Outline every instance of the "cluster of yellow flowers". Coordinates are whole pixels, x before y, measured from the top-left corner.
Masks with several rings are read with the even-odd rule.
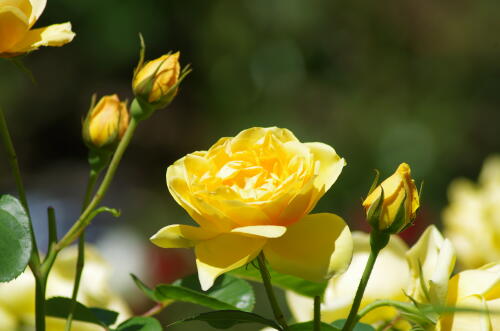
[[[87,245],[85,253],[86,266],[83,272],[81,282],[81,288],[78,295],[78,301],[88,306],[109,309],[120,313],[118,323],[131,316],[131,312],[126,302],[110,289],[111,283],[111,268],[93,247]],[[35,323],[35,280],[31,271],[27,270],[20,276],[11,282],[0,284],[0,331],[12,331],[21,328],[25,330],[33,330]],[[77,255],[77,247],[71,247],[66,250],[62,251],[55,263],[48,280],[47,291],[47,297],[53,297],[59,296],[66,297],[71,297],[75,273],[75,266]],[[66,320],[53,317],[46,317],[47,330],[54,331],[63,331]],[[93,324],[75,321],[72,327],[72,331],[101,331],[103,328]]]
[[[500,156],[496,155],[486,159],[477,184],[469,180],[461,178],[452,182],[449,188],[450,205],[443,211],[443,220],[445,227],[445,234],[453,243],[456,248],[460,265],[466,268],[475,268],[487,263],[500,260]]]

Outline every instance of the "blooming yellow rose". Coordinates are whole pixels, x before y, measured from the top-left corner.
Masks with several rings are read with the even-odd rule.
[[[450,240],[444,238],[433,224],[426,229],[417,242],[406,254],[411,273],[411,280],[408,294],[419,303],[431,303],[437,305],[444,305],[448,291],[448,282],[455,265],[455,252]]]
[[[71,41],[75,35],[71,30],[71,23],[57,24],[41,28],[31,29],[42,13],[46,4],[46,0],[0,0],[0,57],[8,57],[17,55],[35,50],[42,46],[61,46]]]
[[[116,94],[102,97],[97,104],[89,111],[83,127],[83,137],[88,146],[92,148],[100,148],[106,146],[115,146],[123,136],[129,124],[129,115],[126,102],[121,102]]]
[[[90,307],[99,307],[119,312],[119,323],[132,315],[126,303],[110,289],[110,277],[111,271],[108,265],[91,246],[87,245],[85,253],[86,264],[82,274],[80,289],[77,300]],[[0,283],[0,331],[13,331],[22,325],[34,328],[35,320],[35,280],[30,270],[26,270],[20,277],[8,283]],[[70,247],[60,253],[49,276],[47,287],[47,298],[58,296],[71,297],[74,281],[77,252],[76,247]],[[65,320],[58,318],[46,317],[47,330],[54,331],[63,331],[65,326]],[[104,328],[88,323],[74,321],[72,325],[72,331],[102,331]]]
[[[263,250],[268,261],[275,270],[315,281],[321,281],[346,268],[351,258],[352,244],[349,228],[339,216],[327,213],[308,215],[318,201],[336,180],[345,164],[332,147],[322,143],[301,143],[288,129],[272,128],[253,128],[242,131],[236,137],[222,138],[207,151],[200,151],[189,154],[177,161],[167,169],[167,185],[172,196],[200,226],[169,225],[157,232],[151,239],[154,244],[166,248],[194,247],[199,277],[203,289],[208,289],[219,275],[248,263]]]
[[[500,265],[498,262],[486,265],[478,269],[467,270],[459,273],[452,278],[448,285],[447,305],[465,308],[470,308],[481,309],[487,311],[500,311]],[[437,326],[438,331],[500,331],[500,315],[485,313],[458,313],[443,315],[439,320]]]
[[[419,196],[414,181],[411,177],[411,170],[407,163],[400,164],[395,173],[386,179],[367,196],[363,203],[368,215],[371,207],[375,208],[379,205],[375,203],[380,199],[383,190],[383,199],[380,203],[380,211],[375,220],[369,220],[372,225],[379,230],[383,230],[392,233],[398,233],[408,226],[416,217],[416,211],[419,206]]]
[[[450,185],[448,193],[450,202],[443,212],[443,221],[445,228],[445,235],[450,238],[456,249],[459,264],[465,268],[475,268],[484,264],[500,260],[500,156],[492,156],[485,161],[479,180],[477,184],[465,179],[454,180]]]
[[[166,103],[168,104],[177,92],[177,84],[181,70],[179,62],[180,53],[177,52],[173,54],[167,54],[146,63],[136,69],[132,84],[135,95],[145,100],[150,104],[161,103],[162,105]],[[166,97],[169,100],[161,100]]]
[[[402,301],[407,301],[403,291],[407,288],[409,281],[409,269],[405,259],[405,254],[408,248],[404,242],[397,236],[392,236],[387,246],[381,250],[370,278],[361,304],[361,308],[379,299],[388,299]],[[352,233],[354,248],[352,261],[346,272],[341,275],[330,280],[324,296],[324,301],[321,306],[321,315],[324,322],[329,323],[348,316],[359,282],[370,253],[370,238],[368,234],[356,231]],[[293,315],[297,321],[302,322],[313,320],[313,300],[290,291],[286,295],[288,304]],[[397,311],[390,307],[380,307],[367,314],[361,321],[365,323],[376,324],[392,319],[397,315]]]

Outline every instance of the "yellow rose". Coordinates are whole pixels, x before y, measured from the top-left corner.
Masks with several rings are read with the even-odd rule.
[[[364,201],[363,204],[368,215],[369,221],[376,229],[393,233],[399,233],[409,225],[416,218],[416,211],[419,206],[419,197],[414,181],[411,177],[409,164],[401,163],[394,174],[389,177],[373,190]],[[371,220],[370,214],[375,211],[373,208],[377,210],[376,216]],[[381,197],[383,190],[383,200],[377,203]],[[371,212],[370,207],[373,207]]]
[[[456,275],[449,281],[448,288],[447,305],[465,308],[472,308],[500,312],[500,264],[497,262],[482,267],[478,269],[466,270]],[[437,331],[500,331],[500,315],[496,314],[480,313],[456,313],[444,315],[438,320]]]
[[[61,46],[71,41],[75,35],[71,30],[71,23],[57,24],[41,28],[31,29],[42,13],[46,4],[46,0],[2,0],[0,3],[0,57],[9,57],[32,51],[37,49],[41,46]]]
[[[167,169],[167,185],[172,196],[200,226],[169,225],[157,232],[151,239],[154,244],[166,248],[194,247],[199,277],[203,289],[208,289],[219,275],[248,263],[263,250],[270,265],[277,271],[316,281],[321,281],[346,268],[351,258],[352,244],[349,228],[339,216],[327,213],[308,215],[318,201],[336,180],[345,164],[344,159],[338,156],[333,148],[323,143],[301,143],[288,129],[272,128],[253,128],[242,131],[236,137],[222,138],[207,151],[198,151],[181,158]]]
[[[135,72],[132,85],[135,95],[150,104],[160,103],[162,108],[169,103],[177,93],[177,85],[181,71],[179,60],[180,53],[177,52],[173,54],[167,54],[139,66]]]
[[[409,269],[405,259],[405,254],[408,248],[404,242],[397,236],[392,236],[387,246],[380,251],[361,303],[361,308],[379,299],[388,299],[402,301],[407,301],[403,291],[407,288],[409,281]],[[329,323],[348,316],[359,282],[370,253],[370,238],[368,234],[356,231],[352,233],[354,248],[352,262],[345,273],[330,280],[327,288],[321,308],[321,315],[324,322]],[[313,300],[292,292],[287,292],[286,295],[288,304],[293,315],[297,321],[302,322],[313,320]],[[372,311],[363,318],[361,322],[372,324],[379,324],[385,321],[392,320],[397,314],[396,309],[389,307],[381,307]]]
[[[500,260],[500,156],[496,155],[488,158],[485,162],[477,184],[465,179],[454,180],[450,185],[448,193],[450,202],[443,212],[443,220],[446,236],[450,238],[456,249],[459,264],[466,268],[475,268],[484,264]]]
[[[84,140],[90,148],[99,148],[107,146],[114,148],[119,141],[123,136],[129,124],[129,115],[126,102],[121,102],[116,94],[102,97],[97,104],[89,111],[83,127],[83,134]]]
[[[99,307],[119,312],[119,322],[123,321],[131,315],[130,310],[125,302],[110,289],[110,280],[111,271],[109,266],[91,246],[86,245],[85,258],[86,263],[82,275],[78,297],[78,301],[90,307]],[[35,304],[35,281],[31,272],[28,268],[20,277],[8,283],[0,283],[0,331],[12,331],[21,325],[34,326]],[[71,297],[73,287],[77,254],[77,248],[73,246],[62,251],[58,257],[49,276],[46,294],[47,298],[58,296]],[[46,317],[47,330],[54,331],[63,331],[65,326],[65,320],[51,317]],[[72,331],[102,331],[104,328],[88,323],[73,321]],[[1,329],[5,325],[10,325],[9,329]]]
[[[437,305],[444,305],[448,291],[448,282],[455,265],[455,252],[450,240],[444,238],[433,224],[426,229],[417,242],[406,254],[411,273],[411,281],[408,294],[419,303],[431,303]]]

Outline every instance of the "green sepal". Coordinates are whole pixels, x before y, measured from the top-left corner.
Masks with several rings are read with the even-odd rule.
[[[107,167],[111,159],[111,157],[113,153],[110,151],[103,149],[90,149],[89,152],[88,158],[88,162],[92,171],[96,173],[100,173],[103,169]]]
[[[380,220],[382,215],[384,196],[384,191],[382,187],[381,188],[381,193],[377,199],[372,203],[368,209],[367,214],[367,220],[373,229],[380,229]]]
[[[368,194],[369,195],[373,192],[378,185],[379,180],[380,176],[380,173],[378,169],[374,169],[375,175],[374,179],[370,188]]]

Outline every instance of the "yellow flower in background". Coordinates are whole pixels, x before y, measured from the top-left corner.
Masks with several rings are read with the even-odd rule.
[[[444,233],[452,242],[456,248],[459,265],[465,268],[475,268],[484,264],[500,260],[500,156],[490,156],[485,162],[477,184],[467,179],[455,179],[450,186],[448,192],[450,202],[443,212]]]
[[[449,281],[448,288],[447,305],[459,307],[480,309],[490,311],[500,311],[500,264],[497,262],[480,267],[482,268],[463,271],[456,275]],[[496,314],[490,314],[486,313],[458,313],[443,315],[439,320],[437,326],[438,331],[500,331],[500,315]]]
[[[138,67],[135,72],[132,85],[135,95],[140,97],[149,103],[152,104],[159,102],[166,96],[171,100],[177,92],[176,84],[178,82],[181,70],[179,59],[180,53],[177,52],[173,54],[167,54],[146,63]]]
[[[377,208],[376,202],[380,199],[383,190],[383,199],[380,206],[380,214],[375,220],[369,220],[373,226],[379,230],[389,231],[391,233],[398,233],[401,231],[415,219],[417,210],[419,206],[419,196],[414,181],[411,177],[411,171],[408,164],[402,162],[397,169],[394,174],[389,177],[373,190],[364,201],[363,205],[369,215],[370,207]]]
[[[41,28],[31,29],[40,16],[45,8],[46,4],[46,0],[0,0],[0,57],[10,57],[35,50],[42,46],[61,46],[72,41],[75,35],[71,30],[71,23],[56,24]]]
[[[361,304],[361,308],[378,299],[389,299],[401,301],[407,301],[403,291],[407,288],[410,278],[409,269],[405,257],[408,247],[398,236],[392,236],[387,246],[381,250],[370,278]],[[352,235],[354,246],[352,262],[346,272],[330,280],[327,288],[321,308],[321,315],[324,322],[329,323],[348,316],[357,288],[370,253],[370,239],[368,234],[356,231]],[[296,320],[300,322],[313,320],[313,300],[290,291],[286,293],[288,305]],[[376,324],[393,319],[397,314],[396,309],[389,307],[382,307],[374,310],[364,317],[361,322],[372,324]],[[398,326],[407,329],[406,323]]]
[[[119,312],[119,323],[132,315],[126,303],[110,289],[111,271],[108,265],[93,248],[87,244],[85,254],[86,264],[82,276],[78,301],[90,307],[98,307],[113,310]],[[12,331],[22,326],[29,330],[34,329],[35,319],[35,281],[31,271],[27,269],[20,277],[8,283],[0,283],[0,331]],[[71,297],[73,287],[77,254],[77,247],[71,247],[62,251],[59,255],[50,274],[47,285],[47,298],[58,296]],[[54,331],[63,331],[65,326],[65,319],[46,317],[47,330]],[[72,331],[101,331],[104,329],[93,324],[74,321],[72,325]]]
[[[445,303],[448,291],[448,282],[455,265],[455,252],[450,240],[444,238],[433,224],[426,229],[417,242],[406,254],[411,273],[411,280],[408,294],[419,303],[431,303],[437,305],[444,305]]]
[[[121,102],[116,94],[107,96],[103,96],[99,101],[89,112],[83,126],[83,135],[85,143],[91,148],[100,148],[106,146],[115,146],[123,136],[129,124],[129,115],[126,102]]]
[[[167,169],[167,185],[172,196],[200,226],[169,225],[157,232],[151,239],[154,244],[166,248],[194,247],[199,278],[203,289],[209,289],[219,275],[244,265],[254,259],[262,250],[271,266],[277,271],[316,281],[322,281],[346,269],[351,259],[352,241],[349,229],[340,216],[327,213],[308,215],[318,201],[336,180],[345,164],[332,147],[322,143],[301,143],[290,130],[272,127],[268,128],[253,128],[242,131],[237,136],[222,138],[207,151],[200,151],[189,154],[177,161]]]

